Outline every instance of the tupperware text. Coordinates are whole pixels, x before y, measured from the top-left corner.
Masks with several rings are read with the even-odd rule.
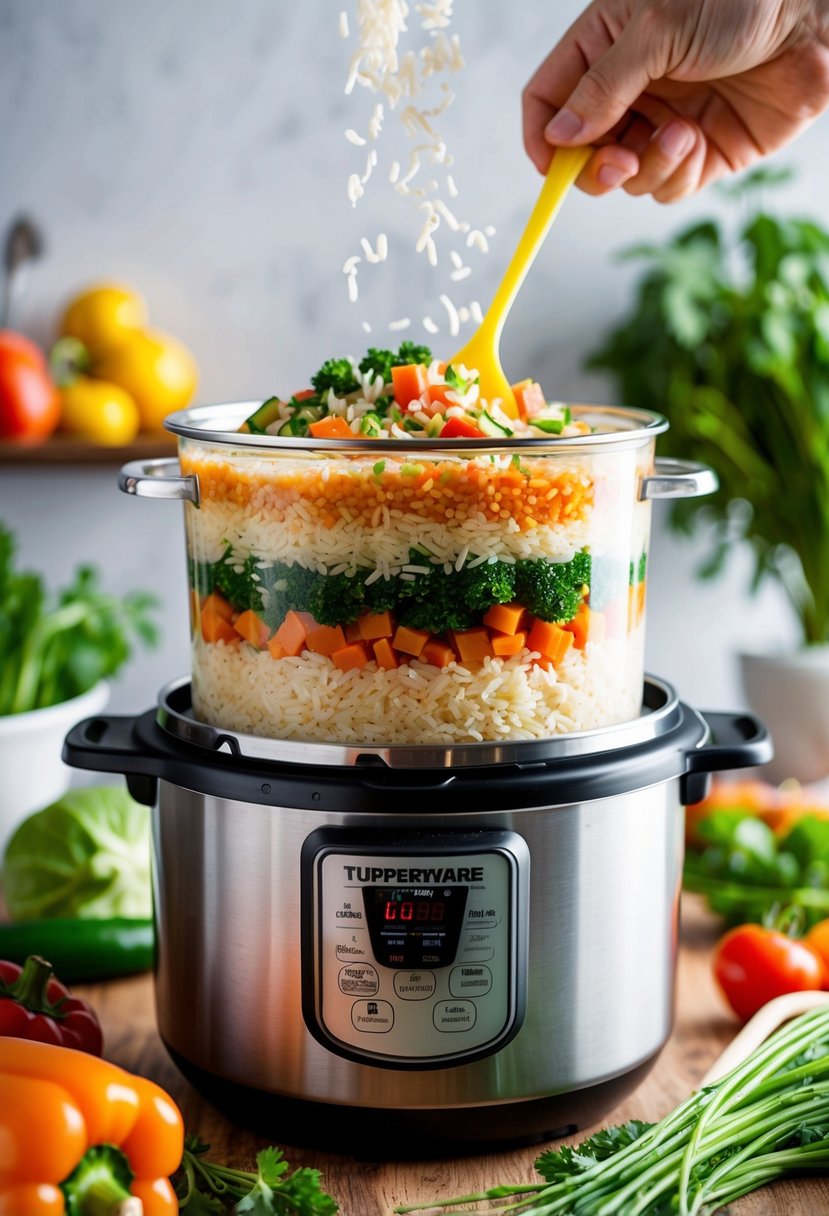
[[[387,884],[452,883],[483,881],[484,876],[484,867],[437,868],[433,869],[367,867],[347,865],[343,867],[347,880],[367,883],[381,881]]]

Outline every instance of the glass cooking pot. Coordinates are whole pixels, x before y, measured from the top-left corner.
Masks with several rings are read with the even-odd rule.
[[[654,458],[655,439],[669,424],[657,413],[619,407],[571,406],[573,419],[590,425],[589,435],[493,440],[318,440],[237,433],[256,403],[196,407],[170,415],[164,426],[178,436],[179,459],[130,462],[121,471],[118,484],[127,494],[183,499],[191,614],[193,712],[211,726],[259,736],[366,744],[443,743],[540,738],[598,728],[635,718],[641,710],[651,499],[710,494],[718,483],[706,466]]]

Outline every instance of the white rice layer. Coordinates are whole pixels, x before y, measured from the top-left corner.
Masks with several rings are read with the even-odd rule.
[[[571,650],[557,670],[546,671],[530,662],[529,652],[506,659],[489,659],[475,672],[454,663],[443,669],[415,660],[394,670],[378,669],[373,661],[361,670],[341,671],[326,656],[306,651],[296,657],[277,660],[247,645],[204,644],[199,634],[194,639],[192,661],[193,708],[199,719],[217,727],[265,737],[358,744],[443,743],[540,738],[596,728],[636,717],[641,711],[644,628],[626,636],[587,644],[584,650]]]

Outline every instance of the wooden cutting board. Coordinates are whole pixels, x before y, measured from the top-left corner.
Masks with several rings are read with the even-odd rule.
[[[605,1125],[634,1117],[657,1120],[687,1096],[736,1031],[737,1025],[716,991],[710,972],[711,950],[720,930],[720,922],[707,913],[696,896],[685,896],[679,965],[677,1016],[674,1034],[651,1073],[634,1093],[604,1120]],[[540,1150],[532,1147],[501,1154],[441,1161],[370,1164],[321,1152],[297,1149],[282,1143],[291,1166],[308,1165],[323,1170],[325,1187],[339,1202],[343,1216],[387,1216],[395,1205],[473,1192],[498,1183],[516,1183],[534,1179],[533,1160]],[[187,1127],[212,1145],[211,1158],[229,1165],[251,1167],[256,1151],[269,1142],[229,1122],[205,1102],[179,1074],[167,1056],[155,1028],[151,979],[144,977],[77,988],[79,993],[93,1002],[104,1024],[106,1056],[129,1070],[151,1077],[165,1088],[181,1106]],[[730,1216],[818,1216],[829,1211],[829,1177],[819,1177],[776,1183],[730,1206]],[[574,1139],[580,1139],[598,1128],[590,1128]]]

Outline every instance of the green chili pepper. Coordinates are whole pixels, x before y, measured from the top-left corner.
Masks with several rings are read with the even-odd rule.
[[[55,918],[0,924],[0,958],[23,965],[29,955],[36,954],[47,958],[62,981],[70,984],[127,975],[149,970],[154,962],[154,932],[152,920],[117,918],[107,919]]]

